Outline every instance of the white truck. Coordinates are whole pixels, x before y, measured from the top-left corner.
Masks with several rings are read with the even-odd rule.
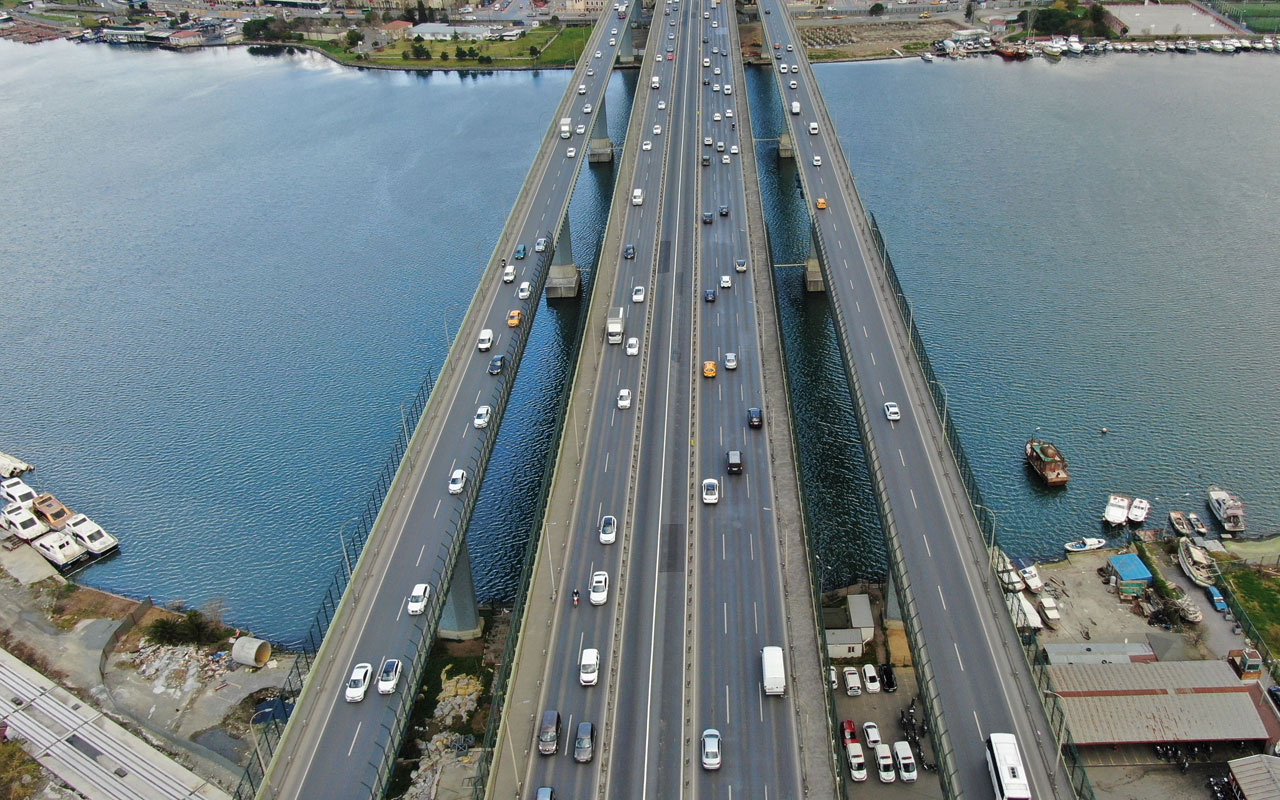
[[[797,101],[792,101],[790,107],[790,113],[794,115],[799,115],[801,110],[800,103]]]
[[[651,84],[650,82],[651,89],[655,89],[655,90],[660,88],[660,77],[657,75],[653,75],[651,78]]]
[[[765,695],[770,696],[784,696],[786,685],[786,679],[782,648],[777,646],[768,646],[761,649],[762,673],[762,682]]]
[[[623,307],[613,307],[610,311],[607,319],[605,332],[608,344],[620,344],[623,340],[624,328]]]
[[[571,127],[572,123],[572,119],[568,117],[560,119],[560,138],[565,139],[570,138],[572,132]]]

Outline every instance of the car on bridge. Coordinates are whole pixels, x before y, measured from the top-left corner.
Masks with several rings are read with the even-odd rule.
[[[822,160],[820,155],[815,154],[812,160],[813,166],[818,167],[822,166]]]
[[[606,515],[602,517],[599,527],[599,541],[603,544],[613,544],[616,540],[618,525],[616,517],[612,515]]]
[[[644,140],[641,147],[642,151],[652,151],[652,140]]]
[[[576,158],[576,148],[572,147],[568,147],[566,151],[566,158],[571,159]]]
[[[816,201],[816,208],[819,210],[824,210],[828,207],[826,199],[822,197],[818,197]]]
[[[627,356],[637,356],[639,352],[639,342],[638,337],[631,337],[627,339],[625,347],[625,352]]]
[[[482,352],[490,350],[494,341],[494,334],[492,329],[487,328],[482,330],[478,338],[477,345],[478,350]]]
[[[897,404],[893,402],[888,402],[884,404],[884,412],[887,420],[892,421],[897,421],[901,419],[901,412]],[[871,691],[878,691],[878,687],[877,689]]]
[[[514,253],[514,259],[525,259],[527,252],[526,246],[522,243],[518,244]]]
[[[448,482],[448,493],[452,495],[456,495],[461,493],[465,486],[467,478],[467,474],[465,470],[458,468],[453,471]]]
[[[350,702],[360,702],[365,698],[372,673],[372,666],[368,663],[359,663],[354,667],[345,689],[345,701]]]
[[[738,361],[737,354],[733,352],[725,352],[725,369],[730,370],[738,369]]]
[[[539,237],[535,242],[535,252],[539,253],[543,252],[547,249],[548,243],[548,239],[545,237]]]
[[[623,410],[630,409],[632,402],[632,394],[630,389],[624,388],[619,391],[617,398],[617,405],[618,409]]]
[[[406,606],[406,613],[410,615],[420,615],[424,613],[430,597],[430,585],[425,582],[414,585],[407,599]]]
[[[720,498],[719,481],[713,478],[707,478],[702,481],[701,488],[701,496],[703,504],[718,504]]]
[[[715,729],[705,729],[701,737],[701,763],[703,768],[709,770],[719,770],[722,764],[721,739],[719,731]]]
[[[623,259],[634,259],[636,251],[634,244],[627,244],[623,250]]]
[[[480,405],[477,410],[473,420],[473,424],[474,428],[479,429],[487,428],[490,420],[492,411],[491,406],[487,405]]]
[[[713,220],[713,216],[711,212],[707,211],[702,213],[702,220],[703,224],[711,224]],[[715,298],[709,298],[712,302]]]
[[[607,571],[597,571],[593,573],[589,591],[589,601],[591,605],[598,606],[605,604],[608,600],[609,582],[609,577]]]
[[[729,205],[720,204],[718,210],[719,216],[726,217],[729,215]],[[735,146],[731,152],[736,152],[736,146]]]
[[[501,373],[505,364],[505,357],[502,355],[496,355],[491,360],[488,366],[488,373],[495,376]]]
[[[519,286],[517,292],[517,299],[524,300],[529,298],[531,294],[531,285],[529,281],[524,281]]]
[[[594,737],[595,733],[594,724],[590,722],[580,722],[576,732],[574,748],[574,760],[578,763],[588,763],[593,759],[594,751]]]
[[[717,363],[713,360],[708,360],[703,363],[702,373],[705,378],[715,378],[717,371]]]
[[[746,272],[747,266],[747,260],[744,258],[738,258],[735,262],[735,271],[742,273]]]
[[[748,426],[752,428],[761,428],[763,424],[762,410],[757,407],[752,407],[747,409]]]
[[[632,297],[632,303],[640,303],[644,302],[646,294],[644,286],[637,286],[633,288]]]
[[[509,311],[507,318],[507,327],[519,327],[522,321],[522,311],[518,309]]]
[[[384,663],[377,681],[377,690],[379,694],[385,695],[394,693],[398,686],[402,671],[402,662],[398,659],[387,659]]]
[[[580,684],[584,686],[595,686],[598,682],[601,658],[599,650],[595,648],[585,648],[581,654],[579,665],[579,676]]]

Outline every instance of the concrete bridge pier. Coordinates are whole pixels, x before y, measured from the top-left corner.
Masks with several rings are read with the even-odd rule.
[[[589,135],[588,163],[605,163],[613,161],[613,145],[608,133],[606,104],[603,95],[595,114],[593,123]]]
[[[468,550],[465,541],[458,552],[448,592],[439,621],[437,634],[438,638],[459,641],[477,638],[481,635],[483,628],[483,621],[478,612]]]
[[[623,20],[618,20],[620,26],[624,26],[620,32],[620,38],[617,51],[617,63],[627,65],[634,64],[635,58],[634,33],[636,29],[633,29],[630,22],[624,23]]]
[[[779,136],[778,153],[778,157],[783,158],[794,159],[795,155],[795,148],[791,137],[789,133],[785,132]]]
[[[825,285],[820,265],[819,256],[816,247],[816,233],[811,230],[811,241],[810,250],[805,262],[805,287],[807,292],[825,292]]]
[[[580,287],[580,279],[578,267],[573,260],[569,222],[567,215],[562,221],[559,233],[555,239],[550,267],[545,287],[545,293],[548,300],[562,298],[571,298],[578,295]]]

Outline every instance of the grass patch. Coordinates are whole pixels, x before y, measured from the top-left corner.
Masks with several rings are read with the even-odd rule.
[[[405,41],[361,59],[347,49],[345,40],[327,41],[307,40],[306,44],[324,52],[343,63],[376,65],[415,69],[446,69],[469,68],[493,69],[565,66],[575,64],[591,35],[590,26],[555,27],[544,25],[513,41],[479,42],[417,42],[430,53],[431,59],[412,58],[413,41]],[[493,59],[492,63],[481,64],[477,59],[457,59],[459,45],[466,51],[474,47],[478,54]],[[535,59],[530,53],[531,46],[539,49],[540,55]]]
[[[538,61],[543,64],[553,64],[575,63],[587,45],[591,34],[591,28],[587,26],[575,26],[564,29],[561,34],[544,49]]]
[[[1280,652],[1280,578],[1270,577],[1253,570],[1239,570],[1223,576],[1241,606],[1271,652]]]
[[[41,774],[41,766],[25,752],[17,741],[2,741],[0,745],[0,800],[28,800],[43,788],[44,781],[40,780]]]

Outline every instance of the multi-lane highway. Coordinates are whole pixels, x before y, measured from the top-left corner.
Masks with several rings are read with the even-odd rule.
[[[539,303],[556,235],[567,209],[579,169],[587,157],[587,140],[607,87],[619,37],[630,21],[612,14],[602,17],[575,72],[453,346],[363,554],[352,587],[346,593],[266,776],[272,798],[366,797],[383,776],[383,759],[399,714],[404,713],[414,657],[434,629],[447,585],[440,585],[451,567],[459,521],[468,517],[506,401],[506,395]],[[362,701],[347,702],[344,688],[355,665],[370,664],[374,673]],[[403,674],[391,694],[378,693],[377,678],[387,659],[403,660]],[[431,583],[433,592],[423,615],[410,615],[406,606],[413,585]],[[450,485],[455,470],[463,470],[465,482],[456,494]],[[570,117],[572,134],[560,139],[560,119]],[[479,345],[482,329],[493,332],[487,348]],[[551,240],[541,252],[538,243],[544,236]],[[514,276],[503,276],[505,266],[513,267]]]
[[[938,422],[918,368],[908,350],[900,314],[884,287],[886,280],[872,254],[847,166],[811,70],[784,5],[774,0],[763,0],[765,49],[773,64],[808,202],[825,250],[824,277],[829,298],[845,328],[842,343],[847,368],[856,373],[871,426],[866,435],[874,442],[929,657],[961,790],[980,794],[991,790],[982,745],[992,732],[1013,732],[1019,739],[1035,797],[1070,796],[1067,780],[1058,767],[1056,747],[1017,644],[1017,636],[1003,610],[981,552],[979,529],[958,482],[954,461],[936,442]],[[891,422],[882,406],[897,402],[903,418]]]
[[[642,191],[643,203],[625,208],[619,247],[601,257],[617,259],[617,278],[596,302],[625,309],[625,343],[610,346],[600,332],[589,331],[586,346],[604,349],[594,380],[592,411],[563,575],[583,593],[578,608],[563,600],[556,613],[535,717],[552,710],[559,713],[563,730],[554,754],[530,756],[523,785],[573,797],[680,798],[688,792],[705,797],[794,797],[802,794],[793,697],[765,697],[760,690],[760,647],[787,642],[767,433],[748,425],[748,408],[760,408],[768,425],[747,231],[747,203],[741,163],[742,69],[730,30],[732,9],[702,1],[659,5],[641,73],[632,129],[643,137],[633,177],[624,174],[619,192]],[[719,770],[701,768],[700,735],[708,727],[720,731],[722,754]],[[575,761],[575,739],[583,721],[596,726],[592,761]],[[609,596],[600,607],[589,604],[588,584],[597,570],[609,574]],[[601,652],[596,683],[584,686],[580,668],[585,649]],[[701,482],[709,478],[718,481],[718,502],[703,503]],[[601,541],[602,518],[617,519],[616,541]],[[726,466],[728,450],[739,451],[744,469],[731,474]],[[618,408],[621,390],[632,392],[630,408]]]

